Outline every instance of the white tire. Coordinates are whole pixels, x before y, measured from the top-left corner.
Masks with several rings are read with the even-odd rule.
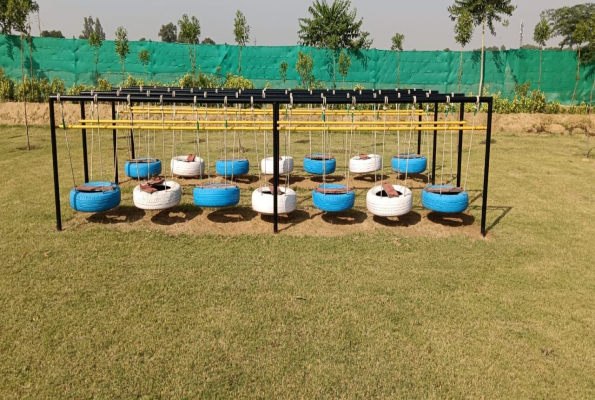
[[[136,186],[133,191],[133,201],[135,206],[140,209],[147,210],[164,210],[175,206],[179,204],[181,200],[182,192],[181,186],[177,183],[173,181],[165,181],[164,184],[167,188],[166,190],[160,190],[153,193],[149,193],[141,190],[140,185]]]
[[[267,215],[271,215],[274,213],[273,204],[273,196],[269,187],[263,187],[255,190],[252,195],[252,206],[253,210],[261,214]],[[278,214],[288,214],[295,211],[297,202],[296,192],[292,188],[279,187],[282,194],[278,195]]]
[[[398,185],[392,185],[394,189],[402,194],[398,197],[394,197],[390,198],[386,196],[382,196],[378,195],[383,191],[382,185],[374,187],[368,191],[366,199],[368,211],[377,216],[386,217],[396,217],[404,215],[411,211],[413,203],[413,196],[411,190],[405,187]]]
[[[284,174],[291,173],[294,168],[294,162],[293,157],[287,156],[282,156],[279,162],[279,173]],[[273,157],[268,157],[261,160],[261,171],[265,174],[272,175],[274,167],[273,161]]]
[[[203,159],[199,157],[195,157],[195,160],[191,162],[186,161],[188,156],[176,156],[171,161],[171,169],[174,175],[185,177],[193,177],[200,176],[204,173],[205,169],[205,164]]]
[[[351,158],[350,160],[349,167],[350,172],[355,173],[368,173],[378,171],[381,169],[382,159],[380,155],[373,154],[369,154],[367,159],[362,159],[359,155]]]

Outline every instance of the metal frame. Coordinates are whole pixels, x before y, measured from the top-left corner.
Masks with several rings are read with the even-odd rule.
[[[81,109],[81,120],[85,118],[84,103],[93,102],[111,103],[112,119],[115,119],[115,102],[125,102],[131,105],[135,103],[182,104],[213,104],[230,105],[239,104],[258,105],[271,104],[273,108],[272,128],[273,132],[273,158],[278,159],[280,154],[279,121],[280,105],[302,105],[311,104],[344,105],[367,104],[419,104],[421,108],[426,104],[434,104],[434,116],[432,156],[432,184],[435,184],[436,154],[438,127],[438,105],[442,103],[460,104],[460,120],[464,119],[464,104],[487,103],[487,116],[484,172],[481,219],[481,235],[486,236],[486,220],[488,193],[493,102],[492,97],[470,97],[459,93],[443,94],[433,91],[427,91],[416,89],[394,90],[297,90],[217,89],[158,87],[136,87],[106,92],[84,92],[79,95],[69,96],[52,95],[49,99],[50,127],[57,229],[62,230],[61,206],[60,201],[57,143],[56,139],[55,102],[66,101],[79,102]],[[279,163],[274,163],[273,181],[274,199],[273,232],[278,234],[278,202],[277,195],[279,184]],[[460,186],[463,138],[463,130],[459,131],[457,166],[457,186]],[[82,129],[83,157],[85,182],[89,181],[88,171],[86,129]],[[116,149],[116,129],[113,130],[115,169],[115,182],[118,183],[118,169]],[[418,152],[420,152],[421,132],[418,132]]]

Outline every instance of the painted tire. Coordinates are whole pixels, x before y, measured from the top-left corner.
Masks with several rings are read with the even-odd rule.
[[[377,171],[381,170],[382,158],[380,155],[373,154],[369,154],[369,159],[361,159],[359,155],[351,158],[349,164],[349,170],[353,173],[368,173]]]
[[[407,159],[403,158],[399,158],[396,156],[393,157],[391,162],[393,170],[400,173],[418,174],[424,172],[427,167],[427,161],[426,157],[414,158]]]
[[[166,190],[162,190],[152,193],[148,193],[141,190],[140,185],[136,186],[133,191],[133,201],[135,206],[140,209],[147,210],[164,210],[175,206],[179,204],[181,200],[182,192],[181,186],[177,183],[173,181],[165,181],[163,184],[169,188]]]
[[[219,186],[219,184],[212,184],[205,187],[195,187],[193,192],[194,204],[201,207],[212,207],[214,208],[234,206],[238,204],[240,199],[240,188],[234,185],[230,185],[225,187]]]
[[[282,156],[279,162],[279,173],[284,174],[291,173],[294,168],[294,162],[293,157],[287,156]],[[261,160],[261,171],[265,174],[272,175],[274,166],[273,157],[268,157]]]
[[[253,210],[261,214],[268,215],[272,215],[274,212],[274,204],[273,206],[274,197],[268,187],[263,187],[255,190],[252,195],[252,206]],[[296,192],[292,188],[279,187],[279,188],[283,194],[278,195],[278,214],[288,214],[295,211],[297,202]]]
[[[466,210],[468,206],[468,192],[464,192],[455,194],[443,194],[428,192],[425,188],[422,192],[422,203],[424,207],[432,211],[443,213],[460,213]],[[442,187],[444,189],[453,188],[453,185],[434,185],[427,188],[434,188],[438,189]]]
[[[323,211],[332,212],[339,212],[346,211],[354,207],[355,193],[353,190],[344,194],[324,194],[313,190],[313,203],[315,207]],[[346,185],[336,184],[319,185],[320,188],[326,188],[330,189],[337,188],[346,188]]]
[[[89,182],[84,184],[84,186],[116,186],[116,189],[102,192],[82,192],[72,189],[70,193],[70,205],[74,210],[82,212],[98,212],[110,210],[118,206],[121,200],[121,192],[119,187],[113,183],[107,182]]]
[[[226,161],[224,160],[218,160],[216,163],[216,173],[221,176],[239,176],[247,174],[249,171],[249,161],[246,159],[238,159],[232,160],[230,159]]]
[[[162,170],[162,164],[160,160],[154,162],[146,163],[147,158],[138,158],[136,162],[126,161],[125,166],[125,170],[126,176],[136,179],[147,179],[151,177],[156,176],[160,174]],[[145,160],[144,162],[141,160]]]
[[[171,167],[173,174],[182,177],[195,177],[199,176],[203,174],[205,170],[205,164],[203,159],[197,156],[193,162],[187,162],[186,160],[188,156],[176,156],[171,161]]]
[[[394,189],[402,194],[398,197],[390,198],[386,196],[382,196],[378,195],[383,191],[382,185],[374,187],[368,191],[366,199],[368,211],[374,215],[384,217],[396,217],[404,215],[411,211],[413,203],[413,195],[410,189],[399,185],[392,185]]]
[[[304,170],[308,173],[318,175],[323,175],[323,173],[330,174],[334,173],[336,169],[336,159],[322,160],[314,160],[307,156],[304,159]]]

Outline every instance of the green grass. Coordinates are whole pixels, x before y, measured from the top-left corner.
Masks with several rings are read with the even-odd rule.
[[[454,226],[447,237],[409,236],[406,228],[333,237],[278,235],[171,235],[156,229],[124,229],[99,223],[72,224],[74,216],[66,203],[71,180],[62,136],[60,141],[62,194],[66,231],[55,231],[50,150],[47,127],[33,129],[34,151],[23,151],[24,137],[22,127],[0,127],[0,166],[3,172],[0,215],[0,398],[8,398],[414,398],[591,398],[595,396],[595,268],[595,190],[595,164],[582,161],[585,140],[581,137],[496,135],[493,148],[488,225],[492,227],[488,240],[463,234]],[[470,189],[481,189],[481,145],[478,137]],[[80,180],[80,146],[72,142],[77,175]],[[469,211],[479,222],[478,200]],[[130,185],[126,187],[123,201],[130,205]],[[296,145],[294,154],[304,154],[306,144]],[[358,208],[363,208],[362,192],[358,192]],[[250,206],[245,193],[242,205]]]

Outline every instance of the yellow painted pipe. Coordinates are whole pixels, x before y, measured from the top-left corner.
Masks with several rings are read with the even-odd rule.
[[[166,124],[169,125],[183,125],[196,126],[195,120],[139,120],[135,120],[132,125],[147,125],[145,124],[156,125]],[[395,125],[401,125],[405,126],[416,125],[423,126],[421,125],[443,126],[446,122],[442,121],[435,122],[431,121],[396,121],[386,121],[386,126]],[[360,125],[365,126],[383,126],[384,121],[357,121],[352,124],[356,126]],[[293,120],[290,125],[323,125],[325,122],[321,121],[297,121]],[[99,123],[105,123],[118,125],[123,124],[130,124],[130,120],[116,120],[100,119]],[[225,120],[199,120],[200,125],[206,125],[225,124]],[[350,126],[352,123],[347,121],[326,121],[327,125],[341,125]],[[252,121],[227,121],[228,125],[251,125]],[[468,121],[446,121],[447,125],[466,125]],[[271,121],[255,121],[254,124],[258,126],[271,126]],[[82,119],[77,122],[85,124],[96,124],[98,120],[90,120]],[[279,121],[279,125],[289,125],[290,121]]]

